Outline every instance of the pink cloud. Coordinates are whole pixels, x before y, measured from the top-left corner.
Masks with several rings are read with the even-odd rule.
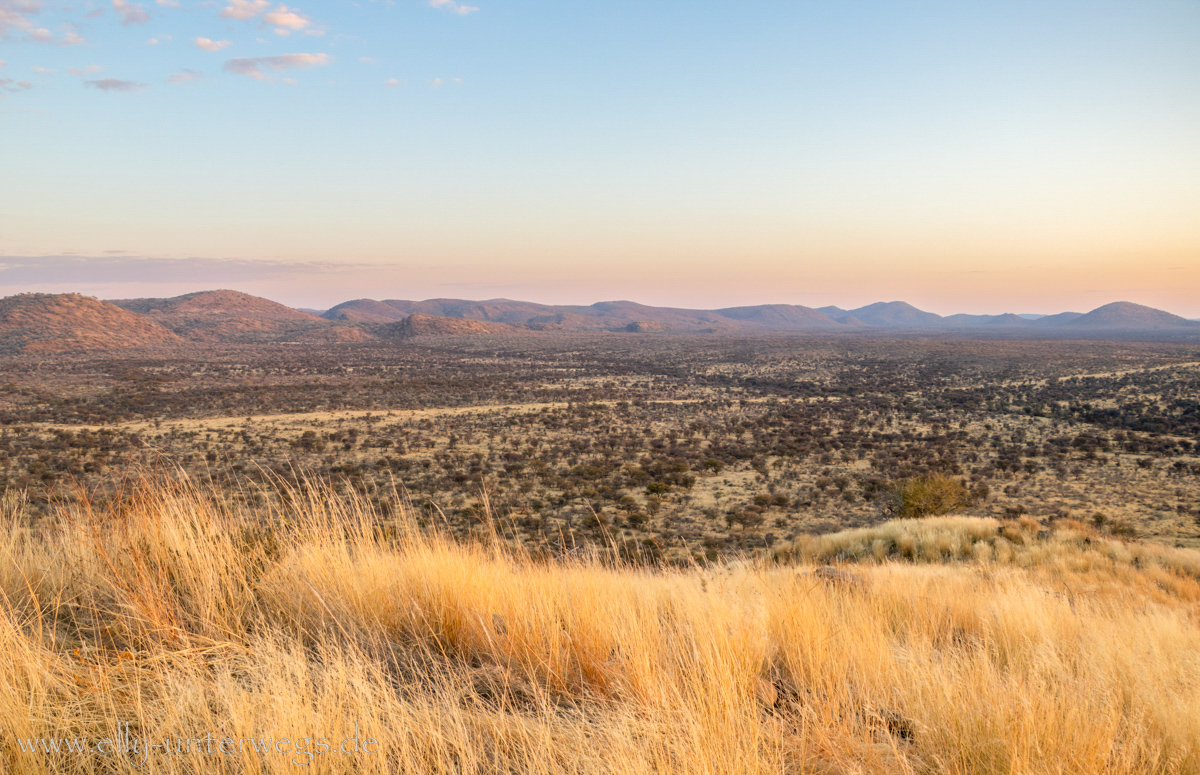
[[[295,10],[281,3],[278,8],[262,17],[264,22],[274,27],[276,34],[285,36],[295,31],[299,31],[311,25],[311,20]]]
[[[117,14],[120,15],[123,25],[144,24],[151,18],[142,5],[128,2],[125,0],[112,0],[113,7]]]
[[[224,18],[239,20],[249,20],[267,11],[271,5],[269,0],[229,0],[229,5],[221,11],[220,15]]]
[[[194,41],[194,45],[199,49],[210,52],[217,52],[232,45],[230,41],[216,41],[201,37],[197,37]]]
[[[324,53],[314,54],[303,53],[259,58],[236,58],[225,61],[224,70],[260,80],[267,78],[267,72],[283,72],[287,70],[326,65],[333,59]]]
[[[477,6],[471,6],[459,3],[454,0],[429,0],[429,5],[435,8],[443,9],[459,15],[466,15],[479,10]]]

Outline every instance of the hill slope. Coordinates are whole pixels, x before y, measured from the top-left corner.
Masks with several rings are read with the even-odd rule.
[[[377,335],[382,338],[404,339],[419,336],[471,336],[495,334],[514,333],[518,330],[506,324],[465,319],[434,316],[421,313],[413,313],[402,320],[384,325],[377,329]]]
[[[385,323],[403,319],[409,313],[401,310],[385,301],[380,301],[364,298],[341,303],[320,314],[323,318],[335,321],[346,321],[368,323]]]
[[[761,305],[718,309],[716,312],[726,318],[760,326],[766,329],[779,330],[803,330],[844,328],[845,324],[838,322],[822,312],[803,306],[782,304]]]
[[[1169,328],[1190,328],[1197,327],[1195,323],[1179,316],[1147,306],[1122,301],[1105,305],[1064,323],[1064,327],[1127,330],[1139,330]]]
[[[868,325],[892,328],[927,328],[943,326],[944,320],[940,315],[923,311],[905,302],[895,301],[893,302],[879,302],[856,309],[850,310],[848,314]]]
[[[22,294],[0,299],[0,352],[53,354],[114,349],[154,347],[179,344],[183,341],[174,333],[160,325],[107,302],[77,294]]]
[[[162,325],[187,339],[205,342],[265,342],[312,337],[313,332],[333,326],[329,321],[266,299],[231,290],[214,290],[161,299],[151,298],[116,300],[112,303]]]

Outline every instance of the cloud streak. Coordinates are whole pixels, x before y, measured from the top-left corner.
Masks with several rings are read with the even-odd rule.
[[[147,84],[110,78],[95,80],[88,80],[84,82],[85,86],[91,87],[106,92],[115,92],[122,93],[133,92],[148,88]]]
[[[16,92],[33,88],[32,82],[24,81],[17,81],[12,79],[0,78],[0,92]]]
[[[93,257],[55,255],[51,256],[0,257],[0,287],[18,287],[24,285],[69,285],[143,283],[166,284],[181,283],[224,284],[347,272],[365,266],[357,264],[322,262],[261,261],[237,259],[188,258],[176,259],[117,256]]]
[[[173,74],[167,78],[167,83],[178,84],[188,83],[203,78],[202,74],[193,70],[185,68]]]
[[[290,54],[270,57],[248,58],[234,58],[225,62],[224,67],[226,71],[250,77],[259,80],[267,79],[269,72],[283,72],[289,70],[317,66],[324,66],[333,60],[328,55],[323,53],[313,54],[304,53],[300,54]]]
[[[446,10],[459,15],[466,15],[478,11],[478,7],[458,3],[456,0],[429,0],[429,5],[435,8]]]

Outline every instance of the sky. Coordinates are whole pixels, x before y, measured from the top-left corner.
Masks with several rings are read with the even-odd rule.
[[[227,286],[302,307],[324,308],[351,298],[513,298],[550,303],[587,303],[614,299],[703,308],[760,303],[854,306],[900,299],[938,313],[1055,312],[1129,300],[1200,318],[1200,4],[1194,0],[943,2],[826,1],[536,2],[529,0],[398,0],[379,2],[244,0],[0,0],[0,295],[35,290],[128,299]]]

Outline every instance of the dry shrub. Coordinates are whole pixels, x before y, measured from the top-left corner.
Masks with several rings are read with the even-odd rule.
[[[907,479],[893,484],[883,501],[883,509],[891,517],[906,519],[945,515],[969,505],[971,501],[970,491],[957,479],[944,474],[936,474]]]

